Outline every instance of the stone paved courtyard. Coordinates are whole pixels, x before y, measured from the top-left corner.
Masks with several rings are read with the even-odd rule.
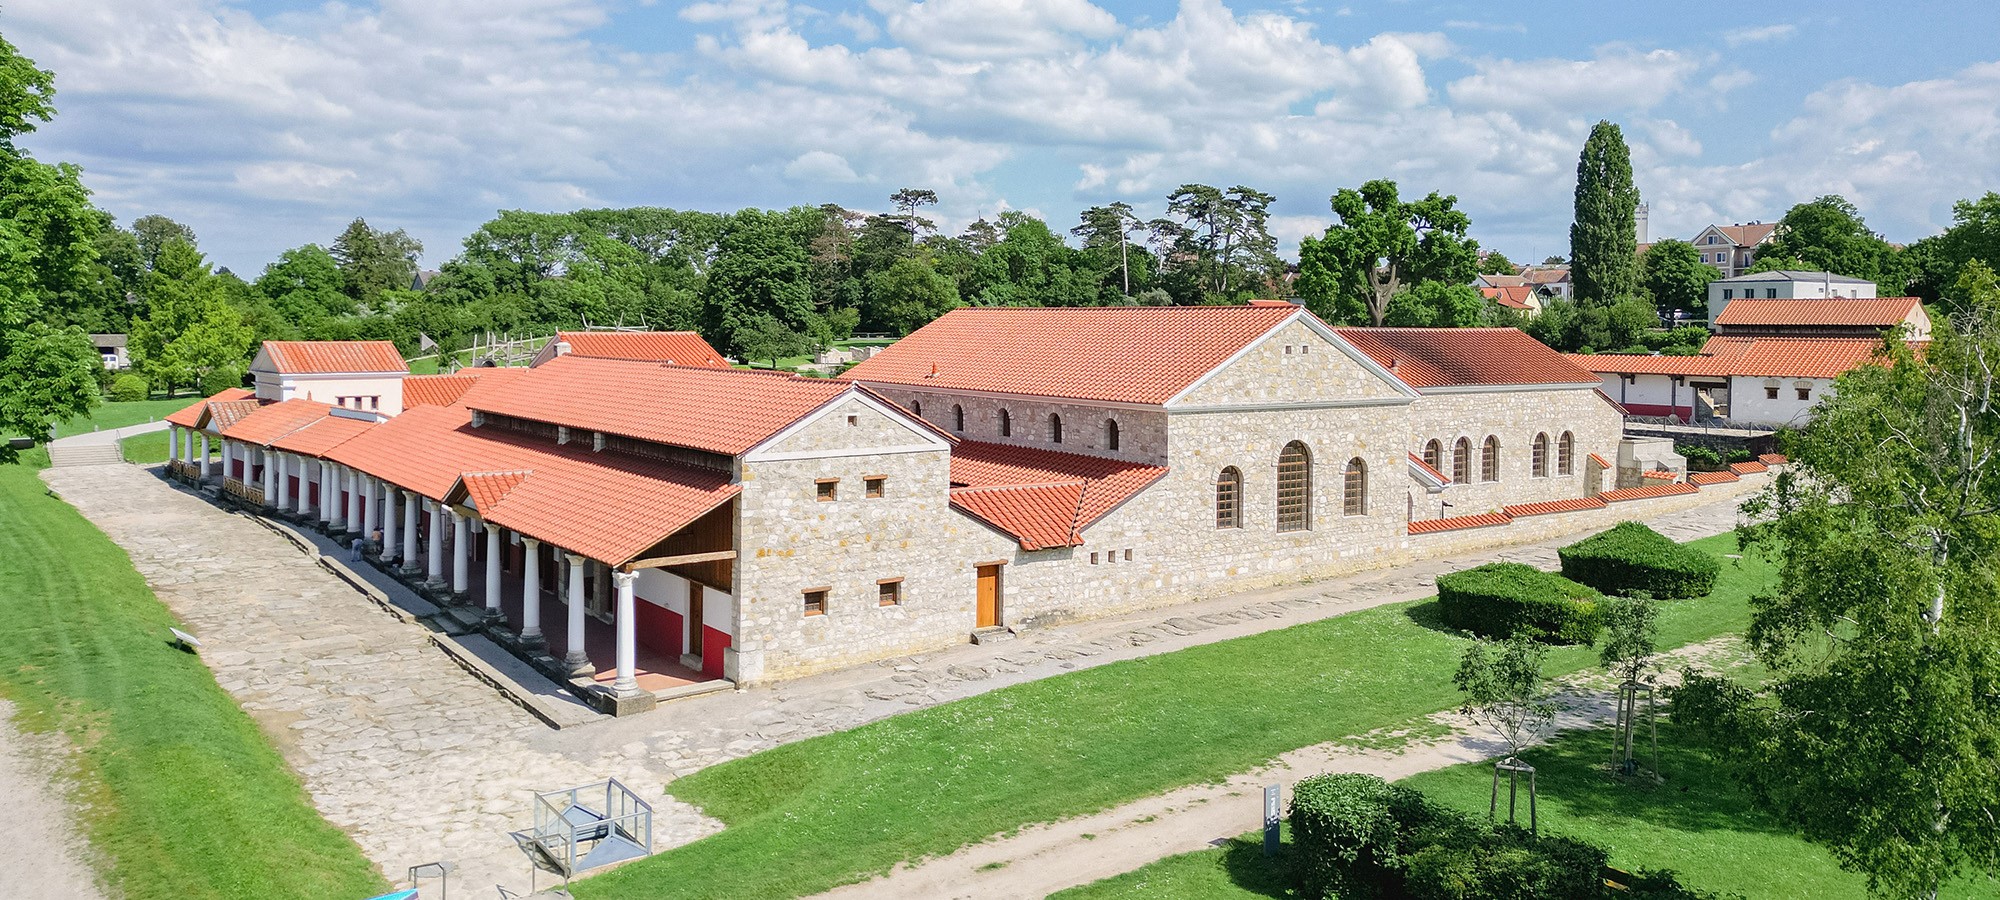
[[[1498,558],[1553,567],[1556,548],[1575,537],[1475,553],[1334,580],[1261,590],[1180,606],[1029,632],[1016,640],[891,660],[787,683],[676,701],[647,714],[554,731],[465,672],[429,643],[425,627],[396,620],[281,537],[246,516],[226,512],[138,467],[114,465],[50,469],[44,475],[51,487],[124,547],[160,597],[202,637],[216,678],[273,737],[329,820],[348,830],[393,880],[415,863],[449,859],[460,867],[453,888],[486,892],[494,883],[525,889],[528,869],[505,833],[530,826],[530,793],[617,776],[654,803],[656,850],[710,834],[718,825],[663,794],[665,782],[704,767],[786,742],[852,727],[890,715],[1080,668],[1274,629],[1391,602],[1428,596],[1437,575]],[[1681,540],[1718,533],[1735,526],[1734,499],[1650,520],[1660,531]]]

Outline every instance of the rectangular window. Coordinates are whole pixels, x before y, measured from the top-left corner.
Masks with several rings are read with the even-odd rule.
[[[826,478],[815,481],[816,487],[816,494],[818,502],[832,502],[837,500],[837,487],[839,479],[835,478]]]
[[[1767,288],[1765,295],[1766,299],[1776,299],[1778,295],[1778,292],[1776,288]]]
[[[1810,388],[1798,388],[1796,391],[1797,399],[1801,401],[1805,401],[1810,399]]]
[[[808,617],[824,615],[827,611],[828,599],[830,588],[820,587],[807,590],[803,592],[803,615]]]
[[[902,604],[904,579],[900,578],[885,579],[878,582],[878,606],[894,606]]]
[[[1090,554],[1090,565],[1096,565],[1099,563],[1099,554],[1094,552]]]
[[[864,477],[864,494],[867,499],[877,499],[885,497],[886,475],[872,475]]]
[[[1729,299],[1733,299],[1733,289],[1725,289],[1723,293],[1723,299],[1727,300]]]
[[[1125,561],[1131,561],[1133,558],[1133,549],[1128,548],[1123,551]]]
[[[1766,387],[1766,394],[1767,400],[1774,400],[1778,399],[1778,395],[1779,389],[1775,387]]]

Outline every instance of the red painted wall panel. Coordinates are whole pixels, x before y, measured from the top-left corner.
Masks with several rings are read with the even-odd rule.
[[[678,661],[681,654],[682,636],[682,617],[668,609],[640,598],[635,598],[636,626],[635,636],[637,643],[674,661]]]
[[[1663,416],[1672,415],[1680,417],[1685,421],[1691,420],[1693,413],[1692,407],[1682,406],[1671,406],[1667,404],[1653,404],[1628,403],[1623,404],[1632,414],[1647,416]]]
[[[710,627],[703,626],[703,675],[712,678],[724,678],[723,656],[725,651],[731,644],[731,636]]]

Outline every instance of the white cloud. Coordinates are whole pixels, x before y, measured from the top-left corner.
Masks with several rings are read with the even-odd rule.
[[[885,18],[887,34],[915,51],[952,59],[983,60],[1053,53],[1073,49],[1084,40],[1111,37],[1122,29],[1114,15],[1084,0],[877,0],[875,5]]]
[[[857,180],[857,176],[846,159],[840,155],[820,150],[814,150],[800,155],[787,164],[783,171],[786,177],[802,181],[851,182]]]
[[[1796,26],[1792,24],[1775,24],[1771,25],[1746,27],[1731,30],[1724,33],[1724,42],[1733,47],[1754,43],[1777,42],[1787,40],[1796,33]]]
[[[1446,88],[1452,100],[1466,107],[1490,110],[1506,110],[1521,114],[1595,118],[1621,112],[1649,110],[1684,90],[1701,65],[1689,54],[1663,49],[1642,52],[1613,46],[1586,60],[1547,59],[1531,60],[1487,59],[1474,62],[1476,73],[1450,83]]]

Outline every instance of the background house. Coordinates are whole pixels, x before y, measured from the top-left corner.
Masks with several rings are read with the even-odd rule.
[[[1875,298],[1878,289],[1873,282],[1825,272],[1790,271],[1786,270],[1736,276],[1711,281],[1708,286],[1707,305],[1711,325],[1731,301],[1746,299],[1770,299]]]
[[[90,339],[100,354],[107,369],[120,371],[131,368],[127,347],[127,334],[90,334]]]
[[[1930,320],[1918,297],[1831,299],[1760,299],[1735,301],[1711,323],[1716,334],[1732,336],[1849,337],[1877,340],[1886,330],[1903,327],[1905,340],[1928,341],[1931,330]]]
[[[1726,279],[1747,273],[1754,263],[1760,248],[1773,240],[1776,225],[1756,222],[1746,224],[1726,225],[1709,225],[1692,240],[1702,262],[1715,266]]]

